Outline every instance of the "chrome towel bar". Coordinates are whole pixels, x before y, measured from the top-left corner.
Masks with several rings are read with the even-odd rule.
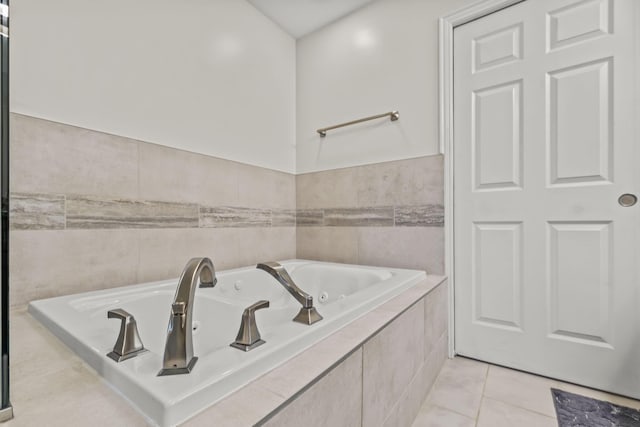
[[[352,121],[351,121],[336,125],[319,129],[317,131],[321,137],[325,137],[328,130],[331,130],[360,123],[372,120],[389,116],[391,121],[395,121],[399,119],[399,111],[392,111],[386,113],[375,115]]]

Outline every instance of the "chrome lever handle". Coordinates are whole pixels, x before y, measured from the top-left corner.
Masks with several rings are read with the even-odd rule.
[[[245,351],[249,351],[265,343],[261,338],[255,319],[255,311],[261,309],[270,307],[269,301],[265,300],[261,300],[246,308],[243,313],[240,328],[235,341],[229,346]]]
[[[112,352],[106,355],[117,362],[127,360],[147,351],[144,347],[139,335],[135,318],[125,310],[118,308],[119,309],[109,310],[107,314],[108,320],[113,318],[121,320],[120,331]]]

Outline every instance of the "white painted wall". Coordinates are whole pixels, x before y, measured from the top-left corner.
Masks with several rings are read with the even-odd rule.
[[[13,111],[28,115],[288,172],[295,172],[295,40],[244,0],[111,0],[107,2],[80,0],[20,0],[11,3],[11,107]]]
[[[375,0],[247,0],[253,5],[278,24],[286,31],[294,37],[299,38],[328,24]]]
[[[438,18],[478,0],[379,0],[334,23],[298,40],[297,47],[297,173],[303,173],[408,158],[438,153]],[[315,129],[390,110],[400,110],[400,120],[396,122],[381,120],[330,132],[321,140]]]

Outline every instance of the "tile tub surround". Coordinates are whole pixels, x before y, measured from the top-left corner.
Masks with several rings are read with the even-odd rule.
[[[296,175],[297,231],[297,257],[307,259],[425,270],[429,273],[442,274],[444,270],[444,187],[443,156],[437,155],[404,160]]]
[[[12,113],[11,170],[11,306],[21,306],[34,299],[176,277],[192,256],[210,256],[218,269],[233,268],[272,259],[300,258],[426,270],[430,273],[443,273],[443,157],[433,156],[299,175],[293,175]]]
[[[434,318],[444,314],[428,310],[431,306],[446,304],[447,285],[442,277],[428,276],[426,280],[363,316],[299,355],[189,420],[183,425],[191,427],[202,426],[299,425],[298,414],[305,413],[310,426],[326,426],[326,420],[336,421],[330,425],[410,426],[446,357],[447,330],[440,330],[447,320]],[[47,425],[51,426],[84,425],[102,426],[119,425],[144,426],[147,422],[114,392],[110,390],[97,374],[22,309],[12,313],[12,354],[13,358],[12,397],[16,417],[8,426]],[[364,389],[363,384],[384,384],[384,389],[374,394]],[[411,347],[416,354],[403,355],[411,359],[410,363],[404,363],[402,350]],[[305,405],[310,399],[315,403],[312,407]],[[317,411],[310,414],[302,409]]]
[[[210,256],[218,269],[229,269],[272,259],[295,259],[295,175],[202,155],[17,114],[11,114],[11,121],[11,306],[22,306],[35,299],[178,277],[187,261],[194,256]]]

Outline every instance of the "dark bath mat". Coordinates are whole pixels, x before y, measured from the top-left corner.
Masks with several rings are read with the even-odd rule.
[[[559,427],[640,427],[640,411],[630,408],[576,394],[571,393],[552,388],[551,390],[557,415],[557,418]]]

